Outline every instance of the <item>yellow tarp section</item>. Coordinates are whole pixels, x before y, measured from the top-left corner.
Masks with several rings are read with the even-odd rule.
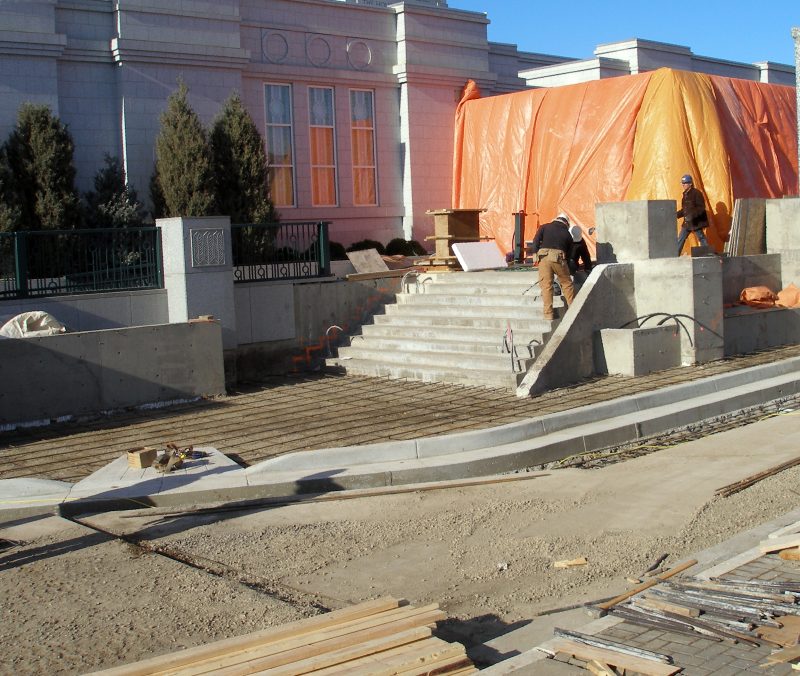
[[[734,198],[797,195],[797,141],[795,88],[665,69],[654,72],[480,99],[473,87],[468,87],[456,114],[453,199],[454,208],[486,208],[481,220],[481,234],[495,237],[502,250],[511,251],[515,211],[527,212],[525,239],[530,240],[539,226],[564,211],[586,231],[595,224],[595,203],[627,200],[670,199],[681,201],[680,175],[689,173],[706,196],[710,224],[707,234],[710,243],[720,251],[729,231]],[[594,237],[586,237],[593,250]]]

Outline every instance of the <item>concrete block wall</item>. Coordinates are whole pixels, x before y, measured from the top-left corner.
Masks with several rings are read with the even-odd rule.
[[[134,406],[224,394],[224,376],[220,325],[215,322],[198,322],[64,334],[44,337],[0,340],[0,426],[48,420],[64,416],[75,416]]]
[[[627,262],[672,257],[677,255],[676,214],[676,204],[674,200],[650,200],[606,203],[598,203],[595,208],[597,228],[596,232],[597,260],[602,263]]]
[[[722,302],[725,306],[738,302],[741,292],[745,288],[755,286],[766,286],[775,292],[783,288],[781,273],[781,256],[777,254],[758,255],[722,258],[723,292]]]
[[[657,371],[675,367],[680,364],[680,328],[672,325],[665,325],[645,328],[603,329],[595,333],[595,364],[597,372],[603,374],[615,374],[629,376],[641,376]]]
[[[636,315],[641,318],[656,313],[676,316],[674,323],[678,322],[686,328],[681,331],[681,364],[688,365],[721,359],[724,353],[722,260],[716,257],[693,258],[687,257],[634,262],[636,279],[635,290]],[[641,326],[653,325],[665,317],[659,315]]]
[[[800,198],[792,198],[788,198],[766,200],[766,250],[768,254],[780,254],[781,260],[781,275],[783,288],[791,282],[800,287]]]

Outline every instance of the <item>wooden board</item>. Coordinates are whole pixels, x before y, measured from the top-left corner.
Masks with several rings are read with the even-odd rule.
[[[791,534],[785,536],[761,541],[759,545],[759,549],[764,555],[772,552],[793,548],[800,546],[800,534]]]
[[[779,557],[783,560],[800,561],[800,547],[795,547],[793,548],[785,549],[779,552]]]
[[[563,638],[556,638],[548,642],[545,646],[548,651],[560,652],[588,662],[595,660],[603,664],[623,669],[635,671],[648,676],[670,676],[681,671],[681,666],[669,665],[659,662],[611,650],[590,646]]]
[[[399,600],[387,597],[275,628],[125,665],[96,673],[108,676],[198,676],[202,674],[233,676],[266,672],[280,676],[309,673],[320,674],[394,674],[461,673],[474,668],[461,644],[446,642],[431,636],[431,628],[446,617],[436,603],[418,608]]]
[[[759,627],[755,630],[757,635],[765,640],[779,645],[785,647],[792,647],[797,645],[800,638],[800,616],[780,616],[775,618],[779,622],[784,626],[780,628],[770,627]]]
[[[370,273],[387,272],[389,268],[376,249],[369,249],[365,250],[346,252],[348,258],[353,265],[357,273]]]

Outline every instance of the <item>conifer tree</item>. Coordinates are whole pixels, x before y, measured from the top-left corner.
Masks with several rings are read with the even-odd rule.
[[[97,172],[94,178],[94,191],[86,193],[85,197],[87,205],[86,222],[87,227],[111,228],[116,227],[134,227],[143,225],[143,213],[142,206],[138,200],[136,192],[126,184],[124,174],[118,158],[106,154],[104,160],[105,166]]]
[[[228,98],[220,114],[214,122],[210,135],[217,190],[217,203],[220,213],[229,215],[233,223],[258,223],[275,222],[278,217],[268,196],[268,184],[267,160],[262,137],[252,119],[244,107],[238,94],[234,93]]]
[[[0,147],[0,232],[11,232],[19,229],[19,225],[20,213],[19,208],[16,204],[13,196],[12,175],[4,147]]]
[[[159,187],[164,199],[165,217],[183,216],[187,217],[212,215],[216,213],[214,182],[210,145],[205,131],[197,115],[188,104],[188,87],[180,81],[178,90],[169,97],[167,108],[161,116],[161,128],[156,141],[156,169]]]
[[[20,107],[16,126],[5,145],[5,152],[12,177],[10,189],[11,197],[11,207],[19,211],[18,227],[22,229],[65,229],[79,227],[81,219],[80,201],[74,184],[76,171],[73,164],[74,144],[67,127],[45,106],[26,103]]]

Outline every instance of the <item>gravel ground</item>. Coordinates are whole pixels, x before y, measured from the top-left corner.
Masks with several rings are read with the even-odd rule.
[[[25,542],[0,553],[0,636],[5,674],[82,673],[226,637],[239,635],[385,594],[405,598],[416,604],[438,602],[451,618],[438,629],[441,637],[474,645],[552,611],[620,593],[664,552],[669,566],[745,530],[785,514],[797,506],[800,468],[788,470],[726,499],[712,498],[714,489],[729,482],[720,472],[700,487],[673,481],[657,496],[649,486],[692,452],[694,473],[712,461],[689,443],[595,470],[561,469],[537,478],[504,483],[277,507],[248,513],[228,512],[194,518],[148,512],[111,514],[86,519],[94,525],[140,540],[144,548],[75,525]],[[553,569],[553,561],[587,556],[589,565],[563,570]],[[722,433],[739,440],[741,429]],[[642,483],[641,495],[630,488]],[[145,551],[162,548],[165,554]]]

